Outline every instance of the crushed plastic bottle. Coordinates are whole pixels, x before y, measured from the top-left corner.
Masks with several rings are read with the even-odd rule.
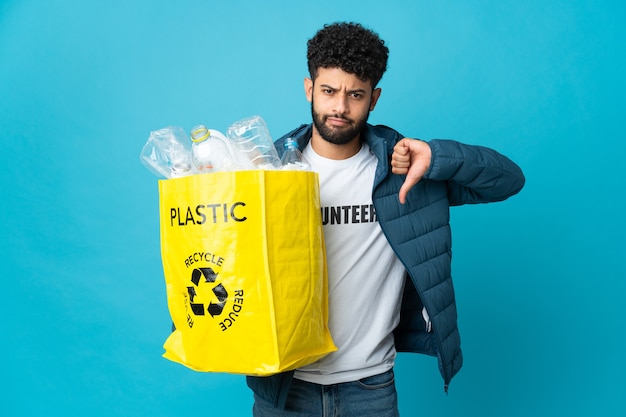
[[[281,169],[281,162],[265,122],[260,116],[252,116],[238,121],[229,126],[227,130],[227,136],[233,146],[253,168],[262,169]]]
[[[301,152],[298,147],[298,143],[292,138],[290,137],[285,140],[284,145],[284,152],[281,158],[282,169],[287,170],[310,171],[311,167],[310,163],[306,160]]]
[[[150,132],[150,135],[140,154],[140,160],[154,175],[164,178],[173,178],[182,177],[194,174],[195,171],[192,165],[190,143],[184,130],[179,127],[168,127]]]
[[[216,130],[207,128],[203,125],[198,125],[191,130],[191,139],[192,143],[191,147],[192,161],[194,166],[199,173],[230,171],[239,169],[231,151],[228,139],[220,132]]]

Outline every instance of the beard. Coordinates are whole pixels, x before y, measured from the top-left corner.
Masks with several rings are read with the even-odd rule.
[[[340,118],[349,122],[350,124],[348,128],[342,129],[333,127],[329,127],[326,123],[328,116],[323,116],[317,113],[312,102],[311,105],[311,110],[313,123],[320,136],[326,141],[336,145],[343,145],[349,143],[363,131],[369,118],[369,110],[363,118],[355,120],[338,115],[333,115],[331,117]]]

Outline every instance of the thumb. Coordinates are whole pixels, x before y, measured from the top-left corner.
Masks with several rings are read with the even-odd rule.
[[[404,182],[399,191],[399,200],[401,204],[405,204],[406,200],[406,197],[409,191],[418,181],[407,176]]]
[[[421,180],[423,176],[426,168],[417,163],[413,163],[409,170],[405,179],[399,191],[399,200],[401,204],[405,204],[407,195],[411,188],[415,185]]]

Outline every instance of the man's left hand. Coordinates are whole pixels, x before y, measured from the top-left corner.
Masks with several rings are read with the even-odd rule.
[[[406,203],[406,196],[411,188],[420,181],[430,166],[432,154],[430,146],[424,141],[407,138],[402,138],[394,147],[394,151],[391,158],[392,173],[407,176],[399,192],[399,199],[401,204]]]

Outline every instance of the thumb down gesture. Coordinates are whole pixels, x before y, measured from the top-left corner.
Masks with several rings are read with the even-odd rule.
[[[408,138],[403,138],[394,146],[394,150],[391,159],[392,173],[406,176],[405,180],[399,191],[399,200],[403,205],[406,201],[406,196],[411,188],[420,181],[430,166],[432,153],[430,147],[427,142]]]

